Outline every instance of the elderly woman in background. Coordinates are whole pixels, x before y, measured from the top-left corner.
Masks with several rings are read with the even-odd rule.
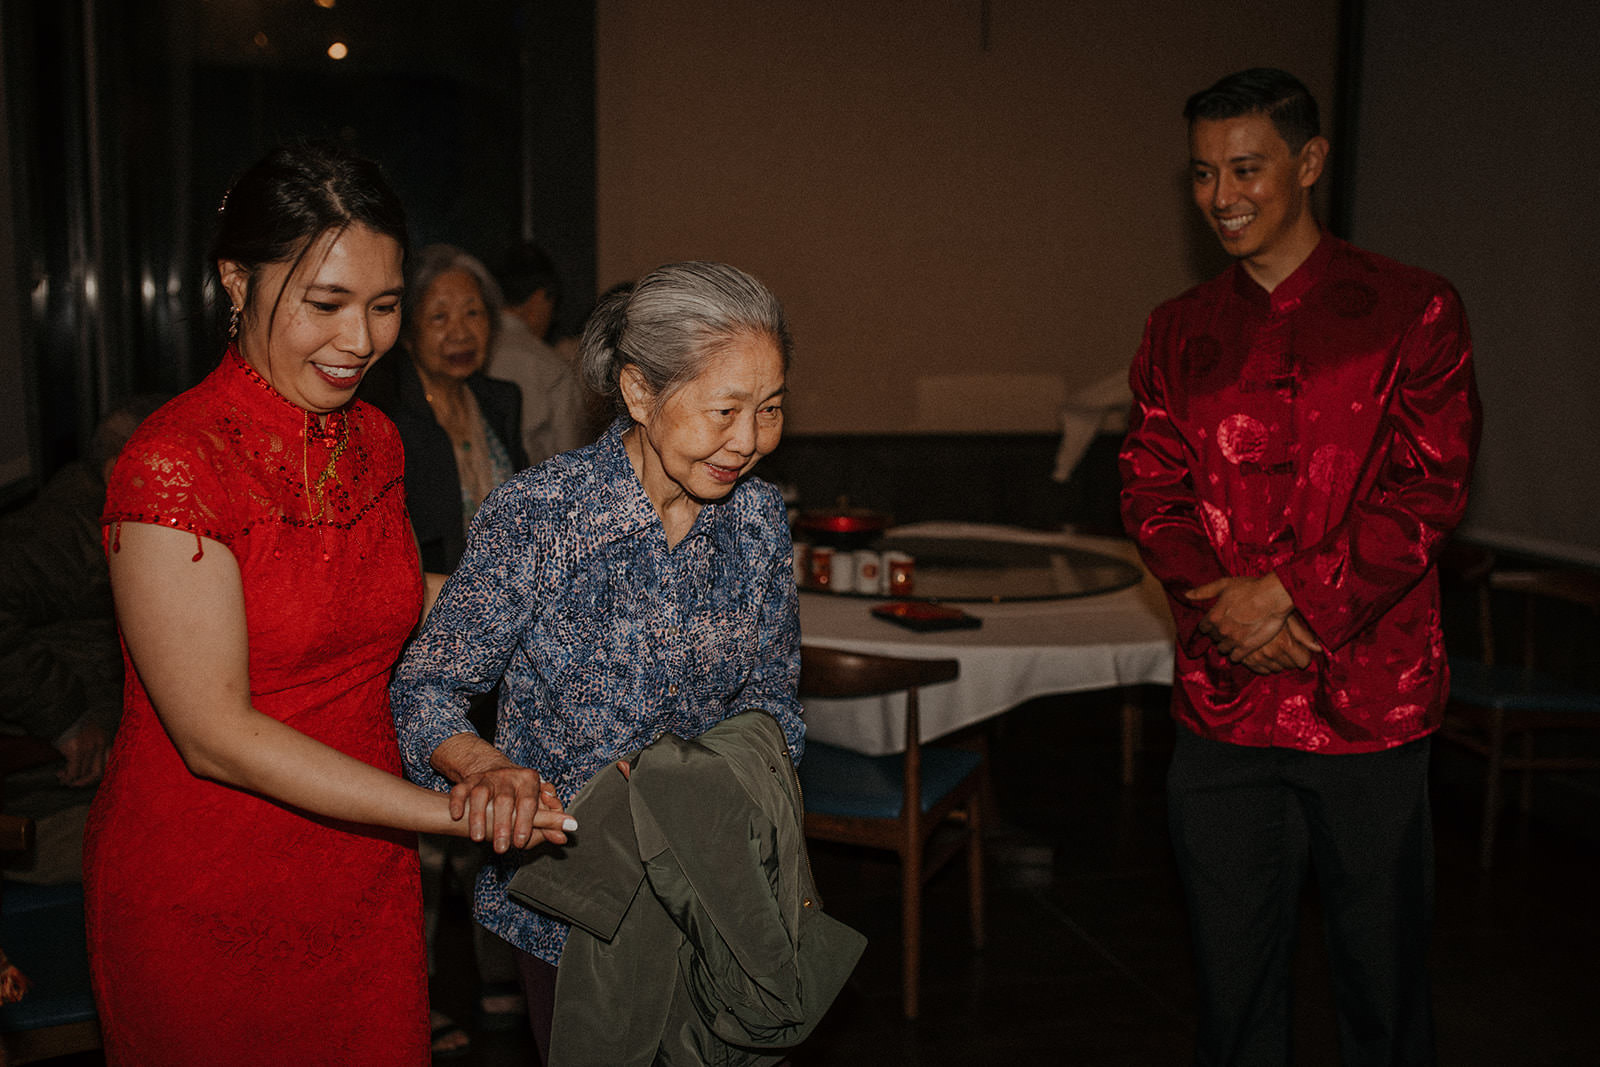
[[[466,554],[398,670],[391,692],[408,775],[441,790],[509,760],[539,772],[565,804],[594,773],[668,733],[692,739],[731,715],[760,708],[777,718],[798,761],[803,732],[796,692],[800,643],[796,592],[784,504],[776,489],[748,474],[779,442],[791,343],[782,309],[770,292],[751,276],[720,263],[666,265],[600,303],[583,334],[580,353],[586,385],[611,398],[620,415],[598,442],[554,458],[510,480],[481,509]],[[476,896],[477,919],[517,947],[536,1042],[547,1050],[555,975],[568,927],[508,899],[505,888],[525,853],[485,865]],[[499,688],[498,751],[474,735],[465,713],[473,695]]]
[[[401,346],[406,358],[390,358],[368,375],[360,396],[387,414],[398,428],[404,449],[407,506],[426,572],[448,574],[460,561],[471,521],[490,491],[528,464],[521,431],[523,399],[519,386],[482,373],[501,321],[502,292],[486,268],[477,258],[447,243],[423,248],[409,276]],[[511,954],[503,942],[475,926],[472,939],[481,983],[476,1014],[479,1028],[495,1029],[519,1025],[523,1007]],[[434,969],[434,944],[447,866],[463,884],[473,881],[481,861],[481,851],[466,841],[425,835],[420,845],[430,975]],[[467,1054],[471,1037],[454,1019],[436,1010],[432,1014],[433,1052],[440,1059]],[[472,716],[483,728],[493,727],[492,699],[480,701]]]
[[[452,245],[436,244],[423,249],[409,275],[401,347],[407,358],[383,361],[368,374],[359,395],[389,416],[399,430],[404,449],[407,505],[426,571],[447,575],[461,559],[467,527],[489,492],[528,464],[521,436],[522,398],[518,386],[482,374],[497,328],[502,301],[497,284],[480,261]]]

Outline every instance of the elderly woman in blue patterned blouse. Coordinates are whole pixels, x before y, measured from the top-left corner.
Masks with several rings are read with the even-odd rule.
[[[514,821],[496,812],[495,829],[520,848],[542,837],[531,825],[538,801],[568,803],[590,776],[669,732],[691,739],[730,715],[763,708],[781,723],[797,762],[804,735],[796,693],[800,637],[786,510],[776,489],[747,475],[779,442],[791,343],[781,305],[760,282],[733,267],[711,263],[681,263],[664,266],[601,302],[581,337],[582,370],[588,386],[614,400],[620,416],[598,442],[523,471],[489,497],[474,522],[467,551],[393,678],[392,696],[407,772],[415,781],[464,795],[515,779],[519,799]],[[481,874],[474,903],[477,920],[519,949],[534,1031],[543,1051],[565,925],[507,899],[505,885],[526,855],[513,851]],[[498,751],[474,735],[465,715],[472,696],[499,686]]]

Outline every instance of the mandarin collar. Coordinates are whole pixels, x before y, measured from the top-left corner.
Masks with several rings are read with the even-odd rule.
[[[332,446],[342,434],[350,404],[328,413],[325,421],[319,421],[319,415],[295,404],[282,394],[241,355],[236,344],[229,344],[221,369],[227,369],[224,378],[233,394],[256,417],[261,418],[266,426],[286,436],[302,435],[308,442],[315,441]]]
[[[661,529],[662,523],[632,465],[623,443],[623,435],[634,424],[627,416],[618,416],[596,444],[596,466],[603,482],[611,491],[616,505],[615,510],[598,509],[605,519],[593,533],[597,540],[609,541],[620,540],[653,526]],[[699,538],[712,538],[720,543],[723,539],[720,535],[727,524],[721,514],[738,489],[737,484],[725,500],[703,504],[693,524],[678,546]]]
[[[1298,303],[1324,277],[1337,245],[1342,243],[1323,228],[1319,241],[1303,262],[1270,293],[1253,278],[1240,261],[1233,264],[1235,291],[1240,297],[1264,310],[1281,311]]]

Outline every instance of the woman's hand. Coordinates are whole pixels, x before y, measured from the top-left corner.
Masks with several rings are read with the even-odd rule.
[[[355,822],[435,833],[465,835],[469,827],[451,812],[451,799],[355,759],[254,708],[250,700],[250,654],[242,576],[232,551],[219,542],[177,529],[130,521],[121,525],[109,561],[117,613],[128,651],[166,732],[192,774],[264,795],[312,813]],[[516,804],[509,797],[495,818],[505,817],[507,842],[515,833]],[[524,817],[560,821],[559,805],[540,813],[535,802]]]
[[[490,841],[495,852],[529,848],[547,840],[558,845],[567,842],[566,833],[577,830],[576,821],[565,814],[553,787],[534,770],[516,765],[495,748],[472,734],[459,734],[446,740],[435,751],[430,762],[455,783],[450,794],[451,817],[459,822],[464,819],[467,834],[473,841]]]
[[[504,854],[509,848],[526,849],[545,841],[561,844],[567,842],[565,831],[576,830],[577,822],[565,814],[553,787],[535,771],[508,763],[504,766],[491,769],[457,783],[450,792],[451,814],[456,819],[466,818],[468,835],[474,841],[491,840],[495,852]]]

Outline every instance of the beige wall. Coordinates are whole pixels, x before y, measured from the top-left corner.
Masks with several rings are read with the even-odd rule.
[[[980,0],[671,0],[598,0],[598,276],[602,287],[678,258],[725,259],[763,278],[787,305],[797,342],[789,425],[791,432],[1050,431],[1058,408],[1074,391],[1125,369],[1150,308],[1221,265],[1186,198],[1181,107],[1186,94],[1237,68],[1278,65],[1299,73],[1329,111],[1336,61],[1337,0],[1282,4],[1239,0],[1078,3],[1067,0],[990,0],[986,49]]]

